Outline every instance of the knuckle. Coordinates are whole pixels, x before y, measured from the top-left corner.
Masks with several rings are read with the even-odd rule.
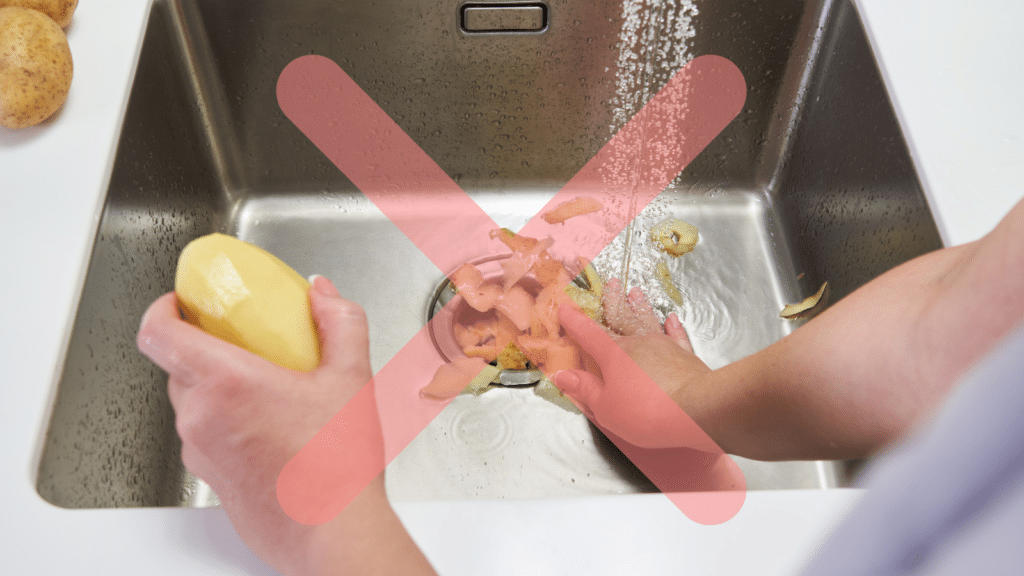
[[[195,476],[200,477],[204,471],[200,469],[200,464],[201,460],[195,447],[189,443],[183,441],[181,449],[181,460],[186,469]]]
[[[367,317],[365,311],[359,304],[349,301],[340,301],[327,312],[338,323],[352,323],[362,325],[367,324]]]
[[[364,309],[357,303],[349,301],[344,301],[337,307],[337,313],[340,317],[363,321],[366,321],[366,314]]]
[[[197,425],[196,419],[186,416],[182,414],[177,416],[175,423],[175,427],[178,435],[182,442],[182,454],[184,458],[187,446],[190,452],[194,450],[196,445],[196,441],[202,437],[199,433],[201,426]]]
[[[175,406],[175,428],[182,442],[201,451],[210,447],[211,440],[230,426],[229,422],[238,411],[243,409],[242,396],[244,384],[239,376],[229,373],[212,378],[205,379],[180,396]]]

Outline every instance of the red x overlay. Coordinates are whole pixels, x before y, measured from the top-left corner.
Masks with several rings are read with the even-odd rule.
[[[296,58],[282,71],[277,88],[278,103],[290,120],[444,273],[450,273],[465,262],[508,252],[506,247],[488,233],[499,226],[334,62],[318,55]],[[736,117],[745,102],[746,88],[741,72],[727,59],[704,55],[685,65],[550,201],[541,214],[563,202],[584,196],[595,198],[605,208],[552,226],[537,215],[519,232],[525,236],[555,240],[550,253],[564,262],[576,262],[576,257],[592,260]],[[426,326],[286,465],[278,477],[277,492],[280,505],[291,518],[304,524],[320,524],[335,518],[448,404],[419,396],[426,375],[433,374],[444,361],[432,346]],[[677,413],[678,426],[670,433],[677,448],[641,449],[609,433],[609,437],[690,519],[705,524],[723,523],[737,514],[745,498],[746,483],[736,464],[623,352],[623,361],[631,365],[638,400]],[[707,471],[716,469],[713,481]]]

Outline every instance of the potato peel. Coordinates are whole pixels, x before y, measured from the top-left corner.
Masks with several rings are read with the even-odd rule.
[[[683,296],[675,285],[667,266],[664,261],[659,260],[656,265],[656,270],[659,281],[664,291],[675,304],[683,306]]]
[[[668,218],[651,227],[650,232],[650,237],[656,248],[674,257],[678,257],[692,251],[699,240],[699,231],[695,226],[674,218]]]
[[[603,209],[603,205],[598,201],[592,198],[583,196],[561,203],[554,208],[542,214],[542,218],[550,224],[563,223],[568,219],[598,211]]]
[[[582,272],[590,291],[600,300],[603,293],[604,282],[592,264],[581,256],[576,259],[582,268]]]
[[[499,368],[506,370],[524,370],[528,369],[528,358],[519,349],[514,342],[509,342],[507,346],[499,353],[496,360]]]
[[[534,388],[534,394],[573,414],[582,415],[582,413],[570,399],[563,393],[545,376]]]
[[[565,293],[572,299],[577,306],[592,319],[603,324],[604,320],[604,314],[602,299],[604,281],[591,263],[582,257],[578,257],[577,261],[582,269],[580,276],[587,287],[580,286],[580,279],[579,275],[574,283],[569,283],[564,289]]]
[[[826,280],[815,294],[806,298],[799,303],[786,305],[780,314],[780,317],[791,320],[811,317],[819,313],[826,306],[830,289],[829,284]]]
[[[573,284],[569,284],[564,289],[570,298],[592,319],[600,323],[603,322],[603,309],[600,297],[593,292],[582,288]]]

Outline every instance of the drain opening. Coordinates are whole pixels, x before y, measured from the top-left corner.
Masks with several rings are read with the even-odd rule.
[[[428,332],[435,348],[444,360],[449,362],[467,356],[456,332],[458,327],[469,328],[479,321],[494,323],[498,311],[480,312],[471,307],[458,293],[450,280],[446,277],[433,292],[428,304],[426,318],[429,327]],[[495,378],[494,383],[506,386],[528,386],[538,384],[543,378],[543,374],[532,362],[528,362],[526,369],[503,369]],[[511,256],[507,254],[480,259],[470,262],[479,269],[485,282],[497,282],[502,278],[503,272],[500,262]],[[518,282],[535,295],[540,291],[540,284],[529,275]],[[578,285],[585,288],[587,283],[579,276],[573,281]],[[495,359],[489,363],[494,366],[499,365]]]
[[[467,356],[456,334],[457,326],[472,327],[475,323],[492,318],[497,314],[495,310],[480,312],[471,307],[457,292],[451,281],[446,277],[433,293],[427,311],[428,332],[435,347],[442,358],[449,362]],[[496,375],[492,383],[507,386],[528,386],[535,385],[543,379],[543,374],[529,361],[525,369],[504,369]],[[503,255],[478,260],[471,262],[482,274],[485,281],[499,281],[503,273],[500,262],[510,256]],[[493,366],[498,366],[497,360],[493,360],[489,363]],[[524,281],[531,281],[528,277]]]

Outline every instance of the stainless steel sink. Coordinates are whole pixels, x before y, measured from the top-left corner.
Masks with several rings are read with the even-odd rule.
[[[599,259],[602,270],[658,292],[642,234],[652,222],[671,214],[698,226],[702,242],[671,269],[687,301],[681,308],[657,297],[660,311],[678,310],[704,360],[716,367],[764,348],[796,327],[777,313],[829,281],[834,301],[906,259],[939,247],[940,240],[852,1],[730,0],[703,3],[616,1],[475,3],[468,21],[458,0],[383,0],[377,3],[250,0],[156,0],[152,14],[44,445],[36,486],[43,499],[68,508],[216,505],[215,494],[183,470],[163,373],[135,350],[134,337],[141,314],[153,299],[172,288],[177,253],[191,238],[218,230],[269,248],[303,274],[326,274],[370,315],[374,369],[386,363],[425,323],[431,298],[445,277],[285,118],[274,97],[278,75],[296,57],[314,53],[334,59],[434,160],[502,225],[518,230],[688,59],[705,54],[723,55],[740,67],[749,88],[740,114]],[[653,486],[585,420],[525,390],[505,389],[457,399],[388,469],[388,489],[394,499],[523,498],[650,491]],[[741,460],[750,489],[832,488],[849,482],[848,462],[759,463]],[[526,18],[504,14],[500,7],[529,8]],[[623,247],[629,244],[629,266],[623,270]]]

